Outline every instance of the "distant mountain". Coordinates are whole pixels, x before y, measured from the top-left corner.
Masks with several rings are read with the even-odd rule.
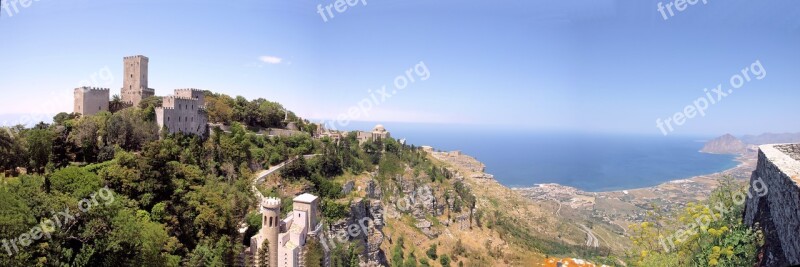
[[[730,134],[727,134],[709,141],[705,145],[700,151],[706,153],[721,154],[739,154],[745,152],[747,145],[741,140]]]
[[[757,145],[767,144],[784,143],[800,143],[800,133],[765,133],[757,136],[751,135],[746,135],[742,137],[742,141],[748,144]]]

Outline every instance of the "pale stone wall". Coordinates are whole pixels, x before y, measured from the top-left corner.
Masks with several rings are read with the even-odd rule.
[[[308,226],[309,230],[313,230],[314,226],[315,228],[319,222],[319,209],[318,211],[319,203],[319,199],[315,199],[312,203],[305,203],[297,201],[293,202],[293,209],[296,211],[300,211],[304,212],[306,217],[306,221],[301,223],[305,223]]]
[[[94,115],[102,111],[109,111],[109,102],[110,90],[107,88],[81,87],[74,89],[74,112],[84,115]]]
[[[270,136],[275,136],[288,137],[298,135],[308,134],[307,133],[300,131],[283,129],[273,128],[268,128],[267,131],[267,135]]]
[[[137,56],[124,57],[124,67],[123,86],[121,90],[121,95],[122,101],[137,106],[141,101],[141,100],[155,95],[155,90],[148,88],[148,70],[149,60],[146,56],[137,55]]]
[[[763,180],[767,192],[764,196],[754,195],[747,199],[744,217],[744,223],[753,227],[757,222],[764,232],[765,244],[763,248],[764,258],[759,266],[784,266],[800,264],[800,177],[800,164],[798,154],[800,145],[794,145],[763,145],[759,147],[757,168],[751,176],[751,184],[755,185],[758,179]]]
[[[170,134],[179,132],[189,134],[203,135],[207,132],[208,124],[208,120],[203,105],[203,98],[190,98],[179,95],[188,95],[203,94],[198,90],[176,90],[176,95],[164,97],[162,101],[162,107],[156,109],[156,118],[159,128],[163,130],[165,126]]]
[[[192,99],[197,99],[200,106],[205,106],[204,96],[205,96],[203,91],[199,89],[190,88],[188,89],[176,89],[175,92],[175,96]]]
[[[163,106],[156,109],[156,114],[158,126],[162,129],[167,128],[170,134],[179,132],[184,133],[202,135],[206,133],[207,125],[208,121],[205,112],[201,107],[196,99],[190,99],[173,96],[168,96],[163,98]]]

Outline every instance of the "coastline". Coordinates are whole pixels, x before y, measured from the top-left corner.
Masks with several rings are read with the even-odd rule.
[[[735,167],[714,173],[694,176],[689,178],[667,181],[655,186],[600,192],[588,192],[572,187],[553,183],[537,184],[532,187],[509,187],[502,184],[486,171],[484,164],[475,158],[457,151],[447,152],[436,152],[430,147],[423,147],[429,152],[431,157],[449,165],[448,169],[456,174],[456,178],[469,183],[485,207],[495,205],[491,199],[497,196],[503,196],[503,203],[508,203],[507,208],[528,216],[540,232],[574,235],[571,239],[586,238],[587,234],[581,225],[592,224],[591,230],[595,236],[604,238],[600,242],[617,251],[624,251],[630,241],[626,236],[629,225],[643,222],[655,204],[667,212],[682,209],[687,203],[704,200],[717,185],[718,178],[728,175],[740,180],[748,179],[758,160],[755,153],[738,154],[735,159],[738,163]],[[540,220],[544,220],[565,232],[542,228]],[[586,239],[593,247],[597,239]],[[550,238],[558,239],[559,235]]]
[[[734,178],[748,178],[750,173],[755,169],[755,165],[757,158],[755,153],[747,152],[748,153],[737,154],[735,160],[739,163],[735,166],[718,172],[693,176],[691,177],[672,180],[661,183],[653,186],[639,187],[627,189],[596,191],[586,191],[575,187],[553,183],[534,184],[533,186],[525,187],[519,187],[515,186],[510,188],[516,191],[523,190],[545,186],[555,186],[565,188],[570,188],[580,192],[587,193],[603,194],[606,193],[619,193],[644,190],[653,190],[677,183],[707,183],[711,180],[715,180],[726,175],[734,176]],[[744,177],[740,175],[747,173],[748,176]]]

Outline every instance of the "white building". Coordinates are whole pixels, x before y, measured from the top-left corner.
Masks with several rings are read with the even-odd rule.
[[[293,199],[293,211],[288,214],[289,216],[282,220],[277,220],[280,214],[281,200],[276,198],[267,198],[262,200],[260,207],[260,211],[263,217],[262,227],[258,234],[251,238],[250,252],[254,259],[257,265],[260,260],[258,257],[259,251],[265,240],[269,241],[270,266],[287,267],[293,267],[300,266],[302,261],[302,251],[309,234],[315,235],[319,225],[319,198],[310,194],[303,194]]]

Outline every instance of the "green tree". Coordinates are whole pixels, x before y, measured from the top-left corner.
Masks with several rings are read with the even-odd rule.
[[[426,251],[426,255],[431,259],[435,260],[438,258],[437,251],[437,246],[438,245],[434,244]],[[461,239],[457,240],[460,241],[460,240]]]
[[[441,255],[440,260],[441,265],[444,267],[449,267],[451,262],[451,260],[449,256],[445,254],[446,255]]]
[[[86,162],[94,162],[99,148],[98,142],[99,142],[101,128],[105,127],[101,123],[102,119],[95,116],[84,116],[77,120],[74,125],[72,130],[69,135],[69,139],[73,146],[79,148],[77,152],[78,155],[76,159],[82,160]]]
[[[414,253],[412,252],[409,256],[409,257],[405,259],[405,261],[403,265],[405,267],[417,267],[417,259]]]
[[[280,172],[281,176],[287,179],[292,180],[297,180],[303,178],[309,178],[311,173],[310,169],[304,157],[300,156],[288,164],[283,168],[282,168]]]
[[[33,129],[27,132],[26,141],[29,154],[29,159],[28,166],[30,171],[39,173],[43,172],[44,168],[47,164],[49,162],[52,149],[54,134],[45,127]]]
[[[25,149],[20,141],[19,132],[8,128],[0,128],[0,170],[13,170],[14,168],[23,166],[23,159],[27,158]]]
[[[314,238],[310,238],[307,242],[304,251],[305,256],[304,258],[306,267],[322,267],[324,262],[323,263],[324,257],[324,252],[322,247],[318,239]]]
[[[101,179],[94,173],[85,170],[79,167],[66,167],[53,173],[50,178],[51,187],[52,189],[72,196],[78,199],[89,197],[93,193],[97,191],[101,186]]]
[[[258,254],[259,267],[270,267],[270,255],[269,250],[270,250],[269,246],[270,246],[269,240],[265,239],[259,249]]]
[[[63,125],[68,121],[80,117],[80,115],[76,113],[70,113],[63,112],[56,114],[53,119],[55,125]]]

